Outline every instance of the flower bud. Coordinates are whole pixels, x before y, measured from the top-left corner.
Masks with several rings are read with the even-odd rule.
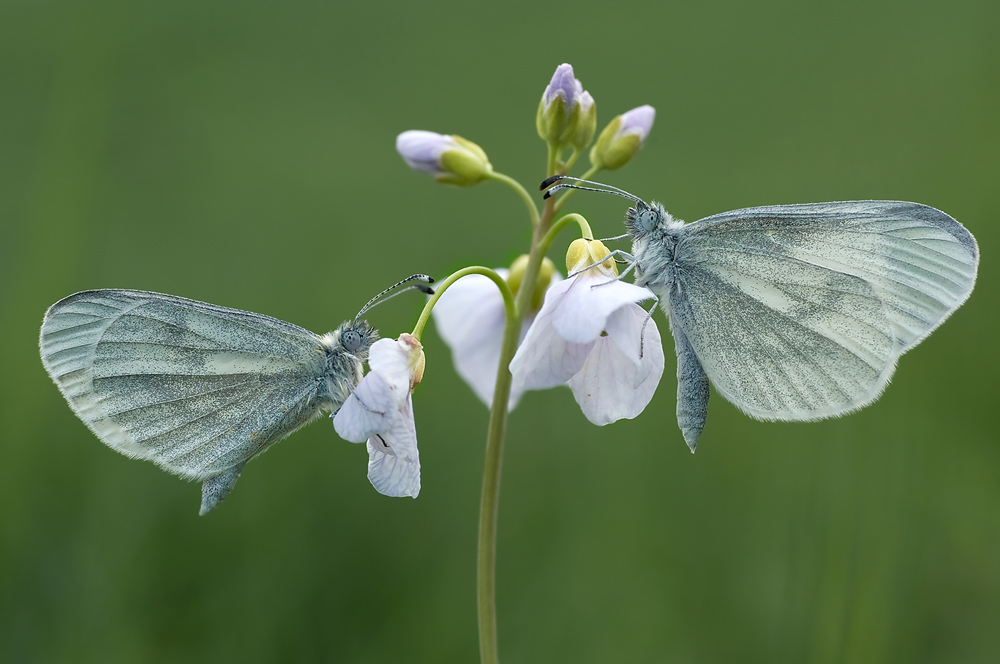
[[[530,309],[536,311],[541,308],[546,291],[549,287],[556,270],[553,262],[547,258],[543,258],[535,288],[530,304]],[[529,255],[522,254],[511,264],[507,281],[512,293],[516,296],[526,271],[529,260]]]
[[[440,182],[465,186],[471,186],[483,180],[493,170],[486,154],[478,145],[459,136],[443,135],[427,131],[411,130],[402,133],[397,137],[396,149],[411,168],[429,173]]]
[[[588,268],[595,274],[602,273],[606,276],[613,277],[618,275],[617,267],[613,258],[609,258],[610,252],[600,240],[590,240],[579,238],[571,243],[568,249],[566,257],[566,263],[568,274],[572,274]],[[601,266],[591,268],[599,262]]]
[[[572,66],[564,63],[557,68],[541,99],[536,117],[536,126],[540,137],[551,144],[560,145],[570,145],[581,148],[589,144],[596,129],[596,106],[591,95],[583,89],[582,84],[574,76]]]
[[[596,105],[592,97],[589,92],[585,91],[579,96],[579,109],[578,120],[575,127],[575,131],[568,141],[572,146],[582,149],[589,145],[593,139],[596,129]]]
[[[591,163],[598,168],[613,170],[625,165],[641,148],[652,127],[655,116],[655,108],[645,104],[616,117],[604,128],[590,154]]]

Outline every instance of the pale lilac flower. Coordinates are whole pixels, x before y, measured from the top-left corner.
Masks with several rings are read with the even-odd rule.
[[[662,375],[664,362],[660,335],[653,319],[647,321],[640,359],[640,332],[647,313],[635,303],[654,296],[647,289],[615,279],[615,271],[602,264],[559,283],[548,290],[542,308],[528,332],[510,365],[515,384],[524,390],[543,389],[568,384],[586,417],[595,424],[602,425],[624,418],[635,418],[649,402]],[[567,260],[567,267],[578,270],[607,256],[607,251],[600,242],[593,240],[584,260]],[[578,239],[574,244],[588,242]]]
[[[465,186],[475,184],[483,180],[492,168],[484,151],[478,145],[459,136],[438,134],[434,132],[418,130],[412,130],[401,133],[397,138],[396,149],[411,168],[429,173],[438,181]]]
[[[398,340],[382,339],[374,343],[369,352],[369,371],[333,418],[336,431],[345,440],[358,443],[367,441],[369,455],[368,478],[376,490],[385,495],[417,497],[420,489],[420,469],[411,396],[412,388],[422,377],[424,357],[420,343],[410,334],[402,334]]]
[[[450,286],[440,297],[432,311],[438,333],[451,349],[456,370],[486,407],[491,407],[499,364],[505,318],[505,310],[502,297],[496,284],[486,276],[474,274],[462,278]],[[524,390],[512,384],[508,405],[511,410],[516,406]],[[526,314],[521,330],[522,340],[538,312],[534,309]],[[548,282],[539,286],[543,291],[563,278],[553,267]],[[508,280],[509,270],[497,267],[496,272],[503,279]]]

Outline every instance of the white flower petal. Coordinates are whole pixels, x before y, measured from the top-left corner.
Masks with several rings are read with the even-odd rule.
[[[594,342],[605,328],[608,316],[625,305],[652,298],[653,294],[647,289],[619,280],[614,280],[601,276],[591,277],[586,272],[577,276],[554,312],[552,323],[560,335],[568,341],[579,344]]]
[[[469,275],[459,280],[443,293],[432,311],[438,332],[451,349],[456,371],[473,390],[477,397],[489,408],[492,404],[503,336],[505,309],[500,291],[492,280],[482,275]],[[512,384],[508,407],[513,410],[525,390],[516,381]],[[529,313],[523,320],[519,342],[523,341],[537,314]],[[562,275],[556,271],[549,282],[550,286],[563,280]],[[496,273],[503,279],[508,279],[508,269],[496,268]]]
[[[496,284],[484,275],[474,274],[463,277],[453,284],[440,296],[432,312],[439,333],[444,341],[454,350],[470,345],[478,345],[483,337],[489,337],[496,327],[502,332],[504,320],[504,306],[502,297]],[[505,280],[508,275],[507,270],[499,269],[495,271]]]
[[[382,375],[375,372],[368,372],[333,418],[334,427],[338,435],[345,440],[357,443],[365,442],[368,438],[391,427],[393,422],[398,416],[400,406],[396,401],[396,395]]]
[[[478,273],[457,280],[441,297],[434,306],[433,315],[438,332],[451,349],[455,370],[488,408],[493,400],[493,388],[500,359],[500,347],[503,342],[504,310],[503,299],[497,286],[492,280]],[[506,270],[497,270],[501,277],[506,278]]]
[[[595,344],[582,370],[569,381],[569,386],[586,417],[594,424],[603,425],[625,418],[630,419],[641,413],[651,399],[663,372],[664,358],[659,332],[651,319],[646,329],[644,355],[638,367],[610,337],[601,337]],[[643,318],[646,313],[636,306]],[[634,317],[641,315],[633,312]]]
[[[399,340],[386,338],[376,341],[370,349],[368,362],[370,369],[370,373],[378,374],[384,379],[385,386],[395,403],[395,408],[399,408],[409,394],[411,377],[410,366],[410,355],[402,346]],[[364,401],[366,405],[371,405],[368,401]]]
[[[563,384],[581,369],[593,344],[575,344],[567,341],[552,327],[552,315],[557,309],[566,289],[571,282],[565,281],[557,284],[547,291],[543,307],[528,330],[523,341],[510,364],[514,384],[523,390],[551,388]]]
[[[384,495],[396,497],[409,496],[416,498],[420,489],[420,468],[411,399],[408,397],[391,428],[369,439],[367,446],[369,454],[368,477],[374,488]]]
[[[432,311],[439,334],[451,349],[456,370],[488,408],[491,404],[502,342],[505,314],[503,299],[495,283],[484,275],[470,275],[455,282],[440,298]],[[507,277],[507,270],[496,270],[503,279]]]
[[[609,315],[605,328],[606,333],[618,346],[623,353],[632,360],[637,367],[640,363],[642,325],[646,318],[647,312],[637,305],[627,305]],[[650,318],[647,331],[654,321]]]

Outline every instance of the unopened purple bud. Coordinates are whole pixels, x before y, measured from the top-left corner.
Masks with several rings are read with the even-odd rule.
[[[564,102],[567,109],[571,108],[573,103],[577,96],[583,93],[583,87],[579,80],[575,78],[572,66],[568,63],[564,63],[557,68],[549,84],[545,89],[544,94],[544,101],[546,108],[553,101],[556,96],[562,96]]]
[[[536,117],[536,125],[540,137],[553,145],[570,145],[579,148],[589,144],[596,128],[596,109],[593,97],[583,89],[581,82],[575,78],[572,66],[566,63],[558,66],[542,96]]]
[[[655,109],[649,105],[644,105],[631,110],[621,115],[621,124],[616,135],[620,137],[627,134],[635,134],[639,136],[640,142],[644,142],[648,135],[652,127],[655,117]]]
[[[619,168],[629,161],[643,145],[652,127],[655,117],[655,109],[647,104],[629,111],[613,119],[601,133],[591,151],[590,158],[593,165],[603,169],[613,170]]]
[[[411,168],[430,173],[437,181],[464,186],[475,184],[485,178],[492,169],[485,153],[479,146],[459,136],[443,135],[428,131],[410,130],[397,136],[396,149]]]
[[[440,156],[445,150],[454,147],[454,141],[448,136],[429,131],[411,130],[402,133],[397,137],[396,148],[406,163],[412,168],[435,175],[441,173]]]

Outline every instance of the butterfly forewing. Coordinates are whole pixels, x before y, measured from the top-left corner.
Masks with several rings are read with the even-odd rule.
[[[77,414],[106,444],[130,456],[149,459],[182,476],[203,479],[244,462],[316,416],[324,404],[320,391],[325,359],[320,336],[274,318],[161,294],[124,290],[87,291],[66,298],[50,308],[43,324],[40,343],[43,362]]]
[[[978,254],[972,235],[948,215],[923,205],[883,200],[755,208],[716,215],[683,227],[676,249],[676,282],[669,295],[670,317],[684,332],[709,378],[721,394],[751,415],[766,419],[806,420],[836,415],[861,407],[876,398],[888,382],[898,357],[926,336],[969,296],[975,279]]]

